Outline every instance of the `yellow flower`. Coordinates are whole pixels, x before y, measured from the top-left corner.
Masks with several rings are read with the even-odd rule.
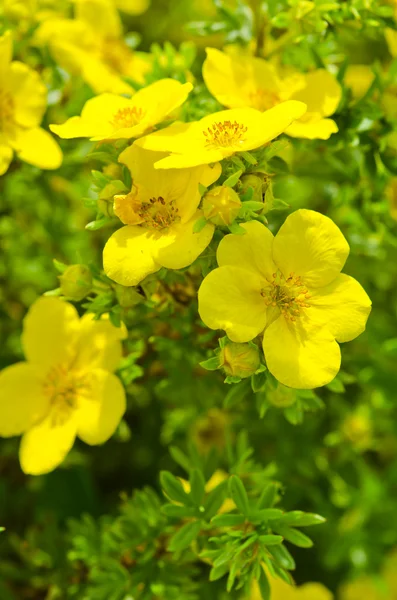
[[[337,342],[351,341],[363,331],[370,311],[370,299],[356,280],[340,272],[349,253],[349,246],[338,228],[329,218],[310,210],[299,210],[288,217],[276,236],[257,220],[242,224],[246,231],[245,235],[227,235],[220,243],[217,253],[218,268],[211,272],[204,280],[199,291],[199,311],[204,324],[213,329],[223,329],[233,342],[248,342],[264,331],[263,348],[268,369],[281,383],[292,388],[309,389],[327,384],[334,378],[340,367],[340,350]]]
[[[365,597],[365,600],[392,600],[392,596],[388,592],[383,581],[379,582],[368,576],[361,576],[355,580],[347,583],[341,586],[339,596],[340,600],[361,600]]]
[[[264,111],[287,100],[295,100],[303,102],[307,105],[307,111],[286,130],[287,134],[293,137],[313,139],[327,139],[339,129],[332,119],[327,118],[335,112],[341,99],[342,90],[334,76],[325,69],[321,69],[305,74],[289,70],[282,70],[264,59],[247,56],[230,56],[213,48],[207,48],[207,57],[203,66],[203,77],[210,92],[222,105],[232,108],[252,107]]]
[[[87,101],[80,116],[73,117],[61,125],[50,125],[50,129],[62,138],[89,137],[92,141],[136,138],[151,130],[153,126],[162,121],[185,101],[192,88],[190,83],[182,84],[174,79],[162,79],[140,90],[130,99],[110,93],[104,93]]]
[[[122,11],[128,14],[133,15],[139,15],[143,13],[148,9],[150,4],[150,0],[113,0],[117,8]]]
[[[142,53],[133,53],[127,46],[122,37],[122,24],[116,8],[111,0],[75,0],[75,19],[53,18],[48,19],[40,25],[35,34],[34,41],[39,46],[48,46],[56,62],[73,75],[80,75],[91,87],[95,93],[111,92],[117,94],[131,94],[134,88],[122,78],[126,76],[141,84],[145,84],[145,74],[151,70],[151,57]]]
[[[139,140],[136,144],[149,150],[171,153],[171,155],[157,162],[156,168],[180,168],[208,164],[219,161],[241,151],[249,151],[260,147],[269,142],[286,130],[293,121],[303,115],[307,106],[301,102],[290,101],[281,104],[263,113],[252,108],[244,108],[222,111],[207,116],[196,122],[186,123],[175,123],[168,127]]]
[[[268,576],[271,589],[271,600],[333,600],[334,597],[332,593],[320,583],[312,583],[312,582],[299,586],[289,585],[282,580],[277,578],[277,579]],[[258,585],[255,581],[252,592],[249,600],[262,600]]]
[[[10,32],[6,32],[0,39],[0,176],[6,172],[15,152],[21,160],[43,169],[56,169],[62,164],[62,154],[60,148],[48,132],[39,127],[46,109],[47,91],[38,74],[26,65],[18,61],[12,61],[12,41]]]
[[[347,87],[351,89],[353,98],[358,100],[364,96],[374,81],[375,75],[370,65],[356,64],[352,64],[347,67],[344,78],[344,82]]]
[[[80,319],[73,305],[56,298],[42,297],[33,304],[25,318],[22,339],[22,343],[27,361],[15,364],[0,372],[0,435],[4,437],[23,435],[20,450],[21,467],[25,473],[36,475],[52,471],[64,460],[74,443],[76,436],[90,445],[103,444],[113,434],[125,411],[126,406],[124,389],[118,378],[112,373],[117,367],[121,358],[121,340],[125,335],[123,329],[114,327],[107,319],[94,320],[89,314]]]
[[[116,231],[109,239],[104,249],[104,268],[107,275],[116,282],[127,286],[136,285],[148,275],[157,271],[162,267],[173,269],[181,269],[191,264],[203,251],[211,241],[214,229],[213,224],[207,224],[199,233],[193,233],[194,224],[203,215],[198,208],[200,201],[199,183],[208,186],[220,176],[221,168],[218,162],[213,168],[206,166],[177,170],[172,172],[156,171],[153,164],[164,155],[143,150],[134,144],[125,150],[118,159],[129,167],[133,177],[133,188],[127,195],[115,197],[114,212],[126,226]]]

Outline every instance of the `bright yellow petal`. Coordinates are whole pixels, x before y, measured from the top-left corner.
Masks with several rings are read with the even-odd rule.
[[[386,27],[388,28],[385,28],[385,36],[389,51],[392,57],[396,57],[397,55],[397,31],[391,28]]]
[[[90,369],[99,368],[109,371],[114,371],[119,366],[122,355],[122,346],[121,341],[127,337],[125,326],[115,327],[108,318],[104,317],[98,320],[94,319],[92,314],[87,313],[80,319],[80,330],[78,340],[76,346],[77,357],[74,366],[84,369],[89,367]]]
[[[72,305],[57,298],[41,297],[30,308],[24,320],[22,343],[27,360],[33,364],[45,368],[70,361],[74,357],[76,340],[79,330],[79,318],[76,310]]]
[[[311,389],[325,385],[334,379],[340,368],[341,356],[339,347],[333,335],[325,328],[320,329],[305,322],[302,317],[293,322],[280,316],[265,330],[263,341],[263,348],[267,366],[272,375],[284,385],[298,389]]]
[[[64,423],[58,423],[51,412],[45,419],[38,424],[27,431],[23,436],[21,442],[19,455],[21,467],[26,474],[37,475],[45,474],[52,471],[61,464],[73,446],[76,435],[76,421],[72,418],[68,418]]]
[[[318,139],[327,140],[334,133],[338,133],[338,125],[331,119],[312,119],[314,120],[302,121],[298,120],[293,123],[287,128],[285,133],[291,137],[309,139]]]
[[[8,70],[12,59],[13,49],[12,36],[11,31],[6,31],[0,38],[0,79],[3,83],[3,79],[8,75]]]
[[[2,141],[0,136],[0,176],[4,174],[8,169],[13,157],[13,151],[11,147],[7,144],[3,142]]]
[[[150,274],[154,273],[160,269],[161,265],[154,260],[153,255],[153,249],[156,243],[161,237],[161,233],[153,233],[141,227],[132,225],[123,227],[115,232],[109,239],[104,247],[103,256],[103,263],[105,272],[108,277],[119,284],[126,286],[130,286],[137,285]]]
[[[326,587],[319,583],[307,583],[297,588],[296,600],[333,600],[334,596]],[[273,599],[277,600],[277,598]]]
[[[344,82],[347,87],[351,89],[353,97],[358,100],[364,96],[373,82],[375,77],[375,73],[370,65],[352,64],[347,67],[344,77]]]
[[[95,31],[97,35],[103,38],[116,39],[121,37],[123,31],[120,17],[114,3],[110,0],[76,0],[76,19],[82,21]]]
[[[310,307],[307,311],[310,321],[314,322],[320,326],[326,326],[329,331],[334,335],[338,342],[346,342],[355,338],[365,330],[366,323],[371,309],[371,301],[361,285],[353,278],[344,274],[339,274],[337,278],[325,287],[314,289],[309,301]]]
[[[317,212],[305,209],[301,209],[289,215],[275,237],[273,245],[273,260],[286,278],[292,273],[303,278],[304,284],[310,288],[310,293],[312,287],[322,287],[333,281],[341,271],[349,253],[349,245],[340,230],[331,219]]]
[[[20,159],[26,162],[42,169],[58,169],[62,163],[63,156],[60,147],[51,135],[43,129],[37,127],[30,129],[22,129],[18,130],[16,137],[12,140],[12,144],[15,151]]]
[[[79,407],[76,414],[77,426],[77,433],[78,437],[88,444],[93,445],[103,444],[112,436],[120,422],[126,410],[126,401],[124,389],[119,379],[113,374],[101,369],[95,369],[92,373],[92,398],[79,398]]]
[[[209,273],[204,279],[198,292],[199,308],[200,317],[207,326],[212,329],[223,329],[231,340],[235,342],[246,342],[251,340],[264,330],[266,323],[266,306],[260,292],[263,286],[263,279],[254,272],[231,266],[222,266]]]
[[[162,121],[178,107],[184,103],[193,87],[191,83],[182,84],[176,80],[166,78],[157,81],[139,90],[135,95],[133,99],[133,104],[146,112],[145,120],[147,120],[149,124],[154,125]]]
[[[268,228],[257,221],[254,220],[240,225],[248,232],[244,235],[228,234],[222,239],[218,247],[217,254],[217,261],[219,266],[231,265],[259,273],[265,278],[270,278],[277,270],[272,257],[272,248],[274,237]]]
[[[155,164],[155,169],[179,169],[192,168],[201,165],[207,165],[216,163],[233,154],[234,152],[230,150],[214,150],[196,149],[191,146],[191,152],[186,154],[178,154],[176,153],[162,159]]]
[[[0,436],[7,437],[21,434],[28,429],[45,415],[49,408],[49,400],[43,393],[43,374],[35,367],[27,363],[18,363],[4,369],[0,373]]]
[[[115,0],[115,3],[118,9],[128,14],[134,15],[138,15],[143,13],[148,9],[150,4],[150,0]]]
[[[280,103],[280,104],[262,113],[260,122],[255,124],[254,122],[248,125],[247,137],[243,144],[242,150],[251,150],[262,146],[279,136],[282,133],[297,119],[303,116],[306,111],[306,104],[293,100]]]
[[[193,263],[209,244],[212,239],[215,227],[211,223],[207,223],[203,229],[197,233],[193,231],[195,223],[202,217],[201,211],[197,211],[189,221],[185,223],[178,223],[169,228],[167,232],[162,234],[161,244],[156,244],[154,251],[154,258],[158,264],[167,268],[174,269],[180,269],[188,266]]]
[[[319,69],[306,75],[306,87],[294,94],[291,98],[306,103],[308,112],[318,113],[323,116],[331,116],[336,110],[342,97],[342,89],[336,78],[330,73],[324,69]]]
[[[37,127],[41,122],[46,108],[47,98],[47,90],[39,75],[32,69],[23,63],[16,61],[11,63],[9,71],[7,86],[13,98],[15,114],[15,121],[21,126],[27,128]]]

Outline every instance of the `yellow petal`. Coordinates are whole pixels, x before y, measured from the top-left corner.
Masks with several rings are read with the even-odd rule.
[[[391,28],[386,27],[388,28],[385,28],[385,36],[389,51],[392,57],[396,57],[397,55],[397,31]]]
[[[0,372],[0,436],[5,437],[19,435],[28,429],[45,415],[49,408],[49,402],[47,397],[43,393],[43,374],[33,366],[27,363],[18,363],[6,368]]]
[[[146,113],[145,119],[149,124],[153,125],[162,121],[176,109],[184,103],[193,87],[191,83],[182,84],[174,79],[165,78],[157,81],[139,90],[135,95],[133,99],[134,105],[143,109]]]
[[[334,596],[326,587],[319,583],[307,583],[297,588],[296,600],[334,600]],[[278,600],[275,597],[274,600]]]
[[[2,141],[2,140],[0,136],[0,176],[4,174],[8,169],[10,163],[11,163],[13,156],[13,151],[11,147],[7,144],[3,142]]]
[[[84,22],[102,38],[117,39],[122,35],[122,25],[120,17],[117,10],[112,1],[108,0],[76,0],[76,19]]]
[[[349,253],[349,245],[339,229],[331,219],[315,211],[301,209],[289,215],[275,237],[273,245],[273,259],[285,277],[293,273],[297,276],[303,277],[305,285],[309,287],[322,287],[333,281],[341,271]]]
[[[342,89],[336,78],[329,72],[324,69],[319,69],[306,75],[306,87],[293,94],[291,98],[303,102],[307,105],[308,112],[318,113],[322,116],[330,116],[335,112],[339,104],[342,94]]]
[[[161,266],[172,269],[180,269],[188,266],[193,263],[211,242],[215,228],[211,223],[207,223],[203,229],[197,233],[193,231],[195,223],[202,217],[201,211],[197,211],[188,223],[178,223],[169,228],[169,230],[162,235],[161,244],[156,244],[154,251],[154,258]]]
[[[308,318],[320,326],[326,326],[329,331],[334,335],[338,342],[346,342],[355,338],[365,330],[366,323],[371,309],[371,301],[361,285],[353,278],[344,274],[339,274],[337,278],[325,287],[314,289],[310,299],[309,298],[310,307],[307,311]]]
[[[28,163],[43,169],[58,169],[62,163],[62,152],[59,146],[52,136],[48,132],[43,129],[37,127],[30,129],[22,129],[18,130],[15,139],[12,140],[12,146],[20,159]]]
[[[305,122],[298,120],[293,123],[286,130],[286,134],[292,137],[308,139],[318,139],[327,140],[334,133],[338,133],[338,125],[331,119],[313,119]]]
[[[364,96],[373,82],[375,77],[375,73],[370,65],[358,64],[352,64],[347,67],[344,77],[344,82],[347,87],[351,89],[353,97],[357,100]]]
[[[38,424],[27,431],[23,436],[21,442],[19,455],[21,467],[26,474],[37,475],[45,474],[52,471],[61,464],[73,446],[76,435],[76,423],[73,418],[69,418],[62,423],[58,423],[51,412],[47,417]]]
[[[76,346],[77,357],[74,365],[78,368],[100,368],[109,371],[114,371],[119,366],[122,355],[122,346],[121,341],[127,337],[125,326],[115,327],[106,316],[96,320],[92,314],[87,313],[80,319],[80,330],[78,340]]]
[[[21,126],[27,128],[37,127],[41,122],[46,108],[47,98],[47,90],[39,75],[25,64],[18,61],[13,61],[10,66],[7,86],[12,96],[14,104],[15,116],[15,121]]]
[[[27,360],[34,365],[46,368],[71,360],[75,352],[75,345],[79,328],[79,318],[76,310],[72,305],[57,298],[41,297],[30,308],[24,320],[22,343]]]
[[[265,278],[270,278],[277,270],[272,257],[272,248],[274,237],[268,228],[257,221],[254,220],[240,225],[248,232],[244,235],[229,234],[224,237],[218,246],[217,255],[217,261],[219,266],[230,265],[253,271],[260,274]]]
[[[206,48],[207,57],[203,65],[203,77],[207,87],[213,96],[222,104],[230,108],[251,107],[261,110],[268,108],[274,104],[278,103],[279,81],[273,65],[262,59],[249,56],[231,56],[213,48]]]
[[[199,308],[200,317],[207,326],[212,329],[224,329],[231,340],[235,342],[246,342],[251,340],[264,330],[266,323],[266,307],[261,292],[263,285],[263,279],[254,272],[231,266],[222,266],[209,273],[204,279],[198,292]]]
[[[119,379],[113,374],[101,369],[95,369],[92,373],[92,398],[79,398],[79,407],[76,414],[77,426],[77,433],[78,437],[88,444],[93,445],[103,444],[112,436],[120,422],[126,410],[126,401],[124,389]]]
[[[287,320],[280,315],[265,331],[263,341],[263,348],[267,366],[272,375],[284,385],[298,389],[311,389],[325,385],[331,381],[339,371],[341,359],[339,347],[333,335],[325,328],[319,328],[304,322],[300,317],[294,322]]]
[[[128,14],[134,15],[138,15],[143,13],[148,9],[150,4],[150,0],[116,0],[115,2],[118,9]]]
[[[12,59],[13,49],[12,36],[11,31],[7,30],[0,38],[0,79],[2,83],[4,78],[8,75],[8,70]]]

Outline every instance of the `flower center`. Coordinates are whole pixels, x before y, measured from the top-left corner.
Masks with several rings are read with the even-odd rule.
[[[115,113],[112,120],[110,121],[112,126],[116,129],[127,128],[133,127],[140,123],[144,115],[143,109],[139,107],[134,106],[120,109]]]
[[[280,103],[280,99],[277,93],[266,89],[258,88],[254,91],[249,94],[251,105],[255,108],[262,111],[267,110],[271,108]]]
[[[45,395],[49,398],[51,405],[51,410],[52,426],[58,426],[64,424],[72,415],[77,408],[79,397],[86,395],[89,391],[89,381],[87,376],[77,372],[73,372],[68,365],[60,364],[54,367],[50,370],[44,383],[43,390]]]
[[[127,45],[122,40],[107,38],[102,41],[100,48],[100,53],[105,63],[112,69],[119,73],[126,75],[128,74],[132,56],[131,52]]]
[[[4,132],[11,127],[14,120],[14,102],[12,97],[10,93],[4,90],[0,90],[0,132]]]
[[[212,148],[219,148],[231,146],[240,146],[244,141],[244,135],[248,129],[245,125],[241,124],[236,121],[232,122],[228,121],[214,123],[203,132],[206,139],[206,146]]]
[[[125,196],[115,196],[114,211],[123,223],[130,225],[141,225],[149,229],[160,231],[168,228],[174,223],[180,221],[180,217],[174,200],[170,199],[166,199],[162,196],[152,197],[148,200],[141,200],[139,197],[139,189],[136,185],[134,190]]]
[[[300,276],[295,276],[293,272],[286,278],[279,272],[273,274],[272,279],[268,280],[269,286],[261,290],[261,294],[265,300],[265,304],[269,307],[277,307],[281,313],[287,320],[294,321],[301,316],[305,308],[311,307],[307,300],[311,297],[306,286],[303,283]]]

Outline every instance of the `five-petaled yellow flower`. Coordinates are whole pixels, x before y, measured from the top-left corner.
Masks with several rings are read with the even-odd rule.
[[[128,77],[140,84],[145,84],[145,76],[152,68],[152,60],[150,56],[143,53],[132,52],[123,39],[123,32],[122,23],[114,2],[110,0],[75,0],[75,19],[57,18],[49,18],[42,23],[34,34],[34,43],[39,46],[48,47],[56,62],[73,75],[80,75],[91,87],[95,93],[111,92],[117,94],[131,94],[134,87],[123,78]]]
[[[271,589],[271,600],[333,600],[334,597],[332,593],[320,583],[309,582],[300,586],[290,585],[278,578],[273,578],[268,575]],[[249,600],[263,600],[257,583],[255,582],[253,585],[252,591]]]
[[[217,257],[219,266],[205,278],[199,291],[199,311],[204,324],[213,329],[223,329],[233,342],[247,342],[263,332],[263,349],[268,369],[281,383],[292,388],[309,389],[327,384],[334,378],[340,367],[341,357],[338,343],[352,340],[364,330],[371,306],[370,299],[357,281],[351,277],[340,273],[349,253],[348,243],[336,225],[328,218],[314,211],[301,209],[289,216],[275,237],[266,227],[255,220],[242,225],[247,232],[243,235],[228,234],[218,246]]]
[[[20,159],[42,169],[56,169],[62,164],[62,153],[58,145],[49,133],[39,127],[46,109],[47,101],[47,91],[38,74],[29,67],[21,62],[12,60],[12,41],[10,32],[6,32],[0,39],[0,175],[4,174],[7,170],[15,152]]]
[[[89,137],[92,141],[126,139],[140,137],[166,118],[170,113],[183,104],[192,88],[190,83],[182,84],[174,79],[162,79],[138,91],[133,97],[128,99],[114,94],[104,93],[87,101],[80,116],[71,117],[63,125],[51,125],[50,129],[59,136],[66,139],[81,137]]]
[[[266,110],[286,100],[297,100],[307,104],[307,112],[291,125],[285,132],[292,137],[314,139],[328,139],[331,134],[339,130],[334,120],[327,118],[335,112],[341,99],[342,91],[341,87],[333,75],[323,68],[304,74],[294,70],[277,68],[274,64],[260,58],[245,56],[228,55],[216,49],[207,48],[207,57],[203,66],[203,76],[210,93],[222,104],[230,108],[251,107],[261,110]]]
[[[155,170],[154,164],[165,155],[144,150],[133,144],[120,155],[119,160],[128,166],[133,176],[133,188],[127,195],[115,197],[114,207],[115,213],[126,226],[116,231],[109,239],[104,249],[104,268],[107,275],[116,282],[126,286],[136,285],[148,275],[157,271],[162,267],[173,269],[181,269],[191,264],[203,251],[211,241],[215,227],[208,222],[201,231],[194,233],[194,224],[203,215],[198,208],[200,201],[199,183],[207,187],[220,176],[221,170],[219,163],[215,164],[212,168],[207,165],[168,172]]]
[[[121,340],[125,335],[124,330],[113,326],[108,319],[95,320],[88,314],[79,319],[76,309],[72,305],[57,298],[42,297],[33,304],[25,318],[22,341],[27,362],[18,363],[4,369],[0,374],[0,435],[4,437],[23,435],[20,447],[20,462],[24,473],[37,475],[52,471],[64,460],[74,443],[76,436],[91,445],[102,444],[111,437],[125,412],[126,404],[124,389],[120,381],[112,372],[117,368],[121,358]]]
[[[142,147],[150,150],[171,153],[156,164],[156,168],[181,168],[213,163],[233,155],[238,152],[248,151],[261,147],[275,138],[287,129],[294,120],[302,116],[306,110],[306,104],[296,101],[287,101],[263,113],[252,108],[244,108],[221,111],[207,116],[196,122],[184,123],[175,123],[166,128],[145,137],[136,142]]]

